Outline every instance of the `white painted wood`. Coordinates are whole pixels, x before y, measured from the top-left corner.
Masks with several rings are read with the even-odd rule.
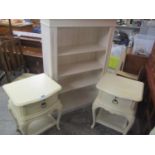
[[[105,109],[101,109],[100,108],[99,113],[96,118],[96,122],[97,122],[110,128],[117,130],[117,131],[122,133],[126,127],[128,122],[128,120],[124,117],[117,115],[113,114],[115,115],[113,115],[107,111],[103,110]]]
[[[21,80],[17,81],[7,84],[4,85],[3,88],[13,103],[17,106],[22,106],[34,103],[42,100],[45,98],[47,98],[52,95],[57,93],[57,92],[61,90],[61,86],[58,84],[53,80],[46,75],[47,74],[42,73],[42,74],[35,75],[31,77]]]
[[[91,45],[87,45],[72,47],[65,47],[61,48],[57,51],[60,51],[58,52],[58,56],[64,56],[80,54],[95,52],[105,52],[106,49],[101,46],[96,44],[93,45],[89,44]]]
[[[103,91],[109,94],[122,98],[132,100],[138,102],[140,102],[142,100],[143,96],[143,92],[144,84],[141,82],[137,81],[122,77],[109,73],[106,73],[103,77],[99,82],[97,85],[97,87],[98,89]]]
[[[34,103],[35,105],[39,105],[41,110],[38,114],[38,112],[35,108],[31,109],[33,112],[33,116],[32,114],[30,115],[28,114],[26,109],[25,106],[16,106],[9,100],[8,108],[15,120],[17,125],[17,130],[18,130],[23,134],[39,134],[47,130],[53,126],[57,125],[57,129],[60,129],[59,124],[60,119],[62,110],[62,106],[59,100],[58,100],[53,103],[51,99],[49,102],[50,106],[46,108],[47,107],[42,107],[38,102]],[[56,110],[57,112],[57,118],[55,119],[52,115]],[[30,104],[26,106],[31,106]]]
[[[100,19],[53,19],[48,21],[44,20],[41,20],[41,23],[48,26],[49,27],[103,27],[116,26],[116,20],[112,20],[106,19],[108,20],[104,19],[106,20]]]
[[[135,119],[135,115],[137,107],[137,103],[135,102],[138,102],[142,100],[143,90],[144,84],[141,82],[120,77],[110,73],[105,73],[99,82],[98,81],[97,87],[99,91],[98,95],[93,103],[92,107],[92,111],[93,121],[92,128],[94,128],[96,122],[100,123],[101,124],[123,133],[124,134],[126,134],[129,130],[133,124]],[[101,109],[97,115],[96,112],[97,109]]]
[[[154,127],[149,134],[150,135],[155,135],[155,127]]]
[[[70,96],[71,98],[72,91],[81,90],[87,87],[96,83],[99,77],[99,74],[103,73],[106,69],[110,53],[110,49],[112,44],[112,39],[116,20],[85,20],[62,20],[41,20],[42,33],[43,45],[44,70],[48,75],[52,77],[56,80],[62,85],[63,89],[62,93],[68,91],[62,96]],[[95,72],[101,72],[98,74],[91,74]],[[87,95],[86,98],[91,98],[91,96]],[[83,102],[77,99],[78,102]],[[75,107],[75,103],[70,103],[73,104]],[[86,91],[92,91],[91,89]],[[68,102],[72,102],[70,99]],[[65,97],[61,100],[63,101]]]
[[[96,90],[94,86],[88,86],[90,87],[86,87],[79,89],[77,89],[73,91],[68,91],[70,92],[60,94],[60,96],[59,97],[62,102],[63,106],[63,113],[65,113],[73,111],[76,109],[78,109],[86,106],[91,105],[95,97],[97,96],[98,90]]]
[[[131,79],[136,80],[138,80],[138,75],[133,74],[129,73],[119,70],[116,72],[117,75]]]
[[[129,101],[128,99],[122,102],[121,99],[116,98],[112,95],[107,94],[109,93],[103,93],[100,89],[99,93],[101,94],[97,96],[97,97],[93,103],[92,107],[93,123],[91,127],[94,128],[96,122],[111,128],[120,132],[124,134],[126,134],[129,130],[133,124],[135,119],[136,108],[137,106],[136,102]],[[99,113],[97,115],[96,110],[99,109]],[[117,100],[117,103],[114,102],[115,98]]]
[[[64,27],[62,28],[58,28],[58,47],[71,47],[87,45],[98,45],[100,41],[100,39],[104,38],[104,37],[108,30],[108,28],[98,27]],[[104,44],[100,44],[101,46],[102,48]]]
[[[100,102],[96,104],[99,106],[107,110],[111,110],[110,111],[112,114],[114,110],[116,115],[117,113],[118,115],[121,114],[124,116],[127,114],[133,115],[135,112],[136,106],[134,101],[127,99],[123,99],[113,95],[111,95],[102,91],[99,91],[98,96],[99,97],[97,97]]]
[[[57,69],[58,71],[57,66],[57,28],[53,27],[50,29],[44,25],[42,24],[41,28],[42,36],[42,46],[43,56],[43,60],[44,72],[51,77],[56,80],[57,80]]]
[[[62,87],[64,89],[60,92],[62,93],[77,89],[93,85],[96,85],[101,76],[102,75],[100,70],[98,71],[90,72],[83,74],[76,75],[68,77],[65,78],[60,80],[59,83]]]
[[[106,49],[106,53],[104,58],[103,59],[103,64],[105,67],[104,68],[104,72],[107,72],[109,59],[110,57],[111,52],[112,44],[113,37],[115,28],[114,27],[110,27],[108,33],[107,42],[106,46],[107,44]],[[102,61],[100,58],[100,63]]]
[[[43,36],[41,34],[37,33],[28,32],[20,31],[13,31],[13,34],[19,36],[19,37],[23,36],[30,37],[41,38]]]
[[[3,88],[8,96],[9,98],[8,103],[9,101],[8,107],[15,120],[17,125],[17,129],[21,131],[21,133],[26,134],[39,134],[44,131],[57,124],[57,128],[60,129],[59,126],[60,116],[61,118],[62,107],[61,103],[57,96],[58,96],[58,92],[61,90],[61,86],[58,84],[44,73],[36,75],[35,75],[25,79],[13,82],[9,84],[4,85]],[[56,111],[57,116],[56,119],[51,115]]]
[[[60,69],[60,74],[59,76],[60,78],[66,76],[77,74],[86,72],[96,70],[101,69],[104,67],[96,61],[89,61],[87,62],[83,62],[79,63],[81,62],[75,64],[71,64],[63,65]]]
[[[68,65],[73,66],[76,64],[83,63],[89,62],[87,63],[92,62],[92,63],[94,62],[98,62],[97,55],[104,55],[104,52],[99,52],[95,53],[91,52],[92,53],[86,53],[74,55],[67,56],[63,57],[59,57],[58,60],[58,71],[59,69],[58,76],[60,73],[61,67],[62,69],[64,65]]]

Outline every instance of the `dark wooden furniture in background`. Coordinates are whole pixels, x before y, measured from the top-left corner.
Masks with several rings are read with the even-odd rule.
[[[145,66],[146,63],[148,58],[146,56],[131,54],[127,54],[126,56],[125,63],[123,69],[123,71],[133,74],[138,75],[141,68]]]
[[[22,32],[16,32],[18,31],[14,32],[14,34],[18,35],[21,41],[22,49],[23,49],[23,53],[26,63],[26,64],[29,69],[30,73],[36,73],[34,74],[41,73],[43,72],[43,65],[42,52],[42,48],[41,35],[39,34],[28,33]]]
[[[146,71],[146,78],[145,85],[146,83],[145,90],[145,101],[147,106],[146,111],[148,126],[148,131],[150,131],[155,125],[155,43],[154,46],[152,50],[151,54],[145,67]]]
[[[33,28],[32,24],[31,23],[29,24],[21,23],[13,24],[12,22],[12,30],[17,31],[32,32]],[[0,23],[0,35],[8,35],[10,33],[9,28],[9,23]]]
[[[11,23],[12,27],[13,33],[14,36],[18,36],[20,38],[22,47],[23,53],[26,63],[27,67],[28,67],[30,72],[33,73],[41,73],[43,72],[43,68],[42,51],[41,34],[31,33],[33,28],[32,24],[20,23]],[[0,26],[0,35],[4,37],[4,36],[9,35],[10,35],[9,24],[9,22],[3,23],[1,21]]]
[[[125,59],[121,65],[120,69],[116,72],[117,75],[125,77],[131,79],[135,80],[139,80],[142,81],[140,80],[142,77],[142,75],[144,71],[144,67],[147,61],[148,57],[142,55],[138,55],[130,53],[127,53],[124,59]]]
[[[0,51],[2,58],[2,62],[1,66],[2,66],[4,71],[5,71],[8,82],[11,82],[11,78],[13,74],[14,75],[18,72],[27,72],[28,70],[27,71],[23,55],[21,43],[19,38],[11,38],[11,37],[7,40],[2,41],[0,47]]]
[[[0,41],[9,40],[10,38],[11,37],[18,37],[20,39],[22,52],[25,62],[27,68],[28,68],[30,73],[38,74],[43,72],[43,63],[42,54],[42,50],[41,35],[39,34],[29,33],[25,32],[21,32],[13,31],[14,32],[14,36],[7,36],[0,37]],[[0,63],[0,67],[2,66]],[[4,67],[5,66],[1,67],[4,68]]]
[[[1,46],[1,42],[0,45],[0,82],[1,84],[1,80],[6,76],[7,72],[7,65],[5,59],[4,53]],[[9,79],[8,78],[8,80],[9,80]]]

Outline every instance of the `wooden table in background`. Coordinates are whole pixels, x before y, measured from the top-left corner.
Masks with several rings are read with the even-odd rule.
[[[14,35],[16,35],[20,38],[22,46],[24,58],[25,58],[26,64],[29,69],[31,73],[42,73],[43,71],[43,64],[42,53],[42,49],[41,34],[26,32],[17,31],[13,31]]]
[[[16,31],[19,31],[32,32],[33,28],[32,24],[30,23],[20,23],[18,24],[12,24],[12,29]],[[0,35],[8,35],[9,33],[9,24],[5,23],[4,25],[4,23],[0,23]]]
[[[26,63],[26,64],[29,69],[31,73],[42,73],[43,71],[43,64],[42,53],[42,49],[40,48],[33,47],[23,46],[23,53]]]

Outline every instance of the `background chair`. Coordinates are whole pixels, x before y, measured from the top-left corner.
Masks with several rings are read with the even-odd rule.
[[[1,52],[1,48],[0,50],[0,85],[1,83],[1,82],[4,78],[6,76],[7,66],[4,56],[4,54],[5,53]]]
[[[126,54],[126,55],[122,57],[122,60],[120,66],[116,72],[117,75],[131,79],[135,80],[139,80],[140,77],[141,79],[141,75],[143,71],[145,64],[147,60],[147,57],[139,55],[131,54]]]
[[[0,47],[0,51],[3,56],[2,66],[6,66],[2,68],[6,74],[7,80],[8,82],[12,81],[13,76],[18,78],[14,79],[17,80],[18,80],[32,76],[34,74],[27,73],[29,72],[27,67],[26,66],[23,55],[21,43],[19,38],[9,38],[7,41],[7,39],[2,41]]]

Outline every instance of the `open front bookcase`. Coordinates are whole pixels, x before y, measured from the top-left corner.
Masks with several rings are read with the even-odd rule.
[[[69,111],[74,109],[88,104],[92,102],[95,98],[97,94],[97,90],[95,86],[97,82],[106,70],[109,57],[111,49],[112,41],[113,34],[115,26],[115,20],[41,20],[42,38],[43,57],[44,67],[44,71],[61,85],[63,89],[59,96],[64,106],[64,111]]]

